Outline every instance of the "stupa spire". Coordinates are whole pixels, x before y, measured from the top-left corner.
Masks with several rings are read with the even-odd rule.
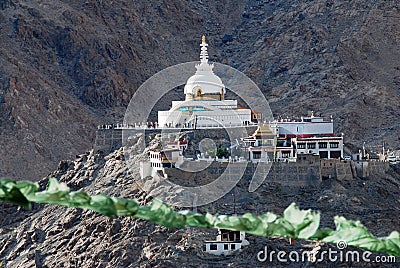
[[[202,43],[199,45],[201,46],[200,59],[201,63],[208,63],[208,53],[207,49],[208,45],[206,42],[206,38],[203,34],[202,39]]]

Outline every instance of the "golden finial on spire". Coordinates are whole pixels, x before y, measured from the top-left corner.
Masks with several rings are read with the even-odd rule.
[[[206,43],[206,38],[204,34],[202,37],[202,43]]]

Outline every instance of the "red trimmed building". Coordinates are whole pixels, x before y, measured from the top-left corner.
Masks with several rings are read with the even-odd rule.
[[[299,154],[308,154],[319,155],[321,159],[343,158],[343,136],[334,136],[333,127],[333,119],[325,120],[321,117],[316,117],[313,115],[310,117],[302,117],[299,119],[284,119],[270,122],[268,126],[260,126],[252,136],[243,139],[247,146],[249,153],[249,161],[255,162],[276,161],[295,161]],[[276,146],[270,146],[273,140]]]
[[[321,159],[343,158],[343,136],[335,136],[333,129],[333,119],[325,120],[321,117],[316,117],[313,115],[310,117],[302,117],[297,120],[293,120],[287,119],[271,122],[269,127],[277,129],[276,158],[278,160],[285,160],[296,159],[299,154],[310,154],[319,155]]]

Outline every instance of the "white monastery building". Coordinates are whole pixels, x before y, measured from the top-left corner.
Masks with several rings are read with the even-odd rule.
[[[276,130],[277,136],[278,138],[276,144],[276,159],[281,160],[286,160],[295,159],[300,154],[315,154],[319,155],[321,159],[343,158],[343,136],[335,136],[333,129],[333,120],[325,120],[321,117],[315,117],[313,113],[310,117],[302,117],[298,120],[292,120],[288,119],[275,121],[270,123],[270,127]]]
[[[289,161],[296,161],[297,157],[302,154],[308,154],[319,155],[321,159],[343,158],[343,136],[334,136],[333,127],[333,120],[325,120],[321,117],[315,117],[312,113],[312,117],[301,117],[301,119],[285,120],[278,120],[271,122],[267,125],[259,125],[257,130],[249,137],[241,139],[246,145],[249,154],[247,159],[252,162]]]

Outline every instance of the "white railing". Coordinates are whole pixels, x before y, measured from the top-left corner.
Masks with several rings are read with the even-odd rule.
[[[221,128],[231,128],[247,126],[258,126],[258,124],[253,122],[252,122],[245,124],[237,124],[221,125],[211,124],[201,125],[193,126],[195,125],[187,126],[164,126],[160,127],[158,123],[148,122],[145,123],[123,124],[106,124],[100,125],[99,124],[98,129],[208,129],[212,128],[216,129]]]

